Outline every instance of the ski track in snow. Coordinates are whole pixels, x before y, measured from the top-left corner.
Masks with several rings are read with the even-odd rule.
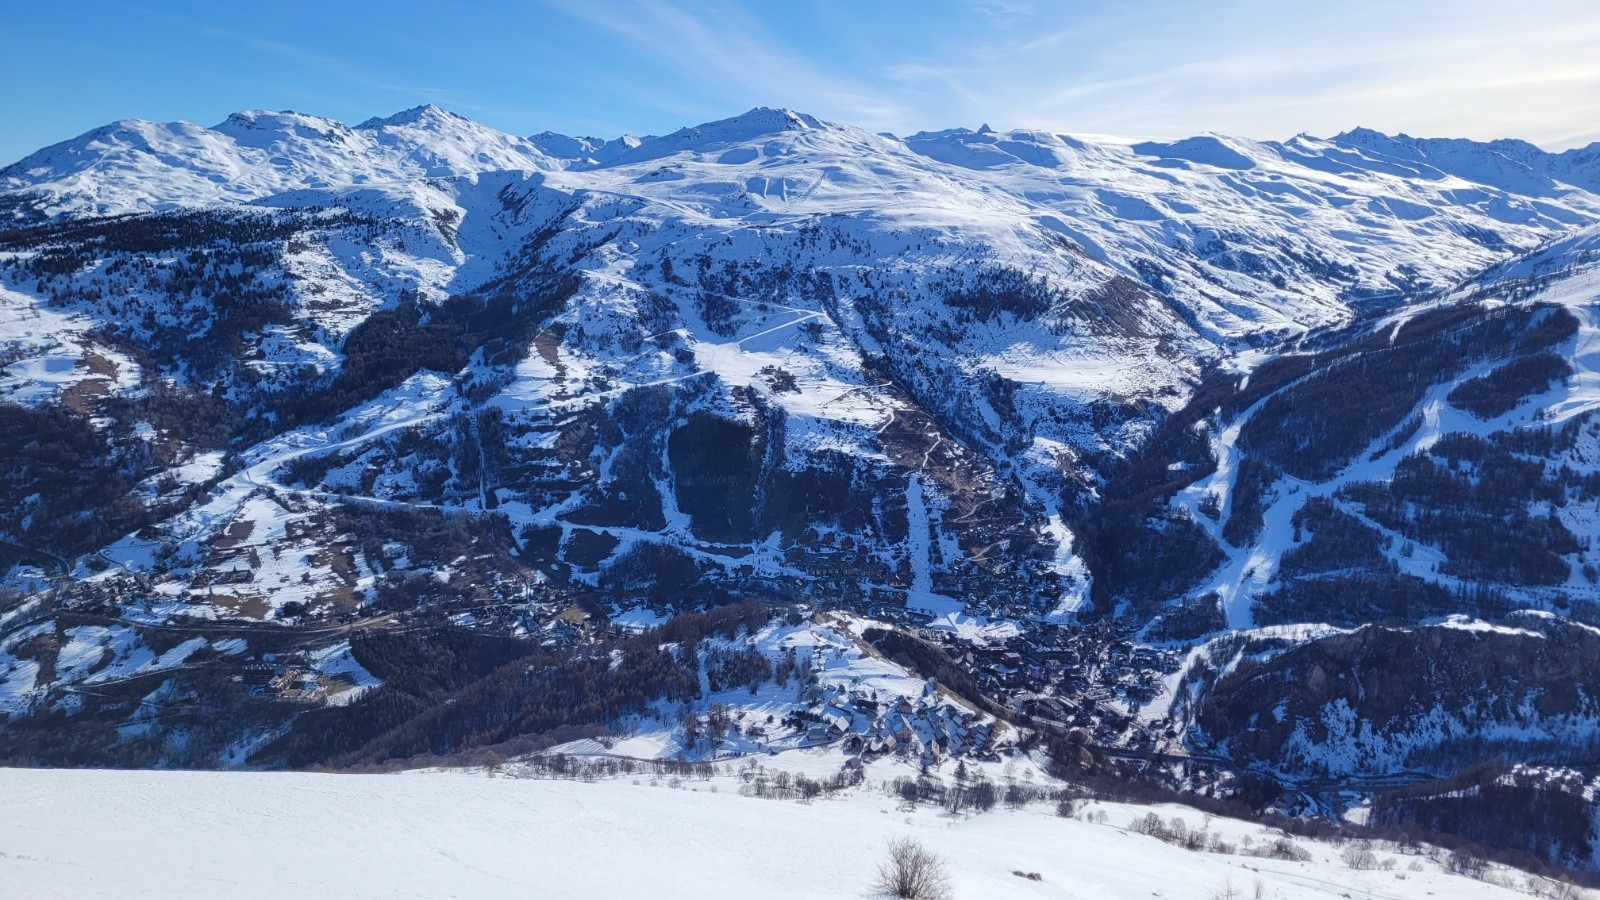
[[[930,515],[924,492],[924,487],[920,473],[914,473],[909,477],[906,495],[909,532],[907,546],[913,583],[906,595],[907,607],[925,612],[936,617],[960,614],[965,608],[961,601],[937,594],[933,591],[931,558],[932,534]]]
[[[1284,473],[1272,488],[1260,532],[1248,547],[1234,548],[1221,538],[1221,528],[1230,516],[1239,452],[1235,445],[1244,426],[1270,399],[1313,376],[1302,377],[1258,401],[1227,425],[1212,443],[1217,471],[1174,496],[1173,506],[1185,509],[1225,552],[1227,558],[1194,597],[1214,592],[1219,596],[1231,631],[1253,628],[1252,603],[1276,581],[1278,560],[1293,546],[1293,515],[1310,499],[1322,496],[1382,535],[1396,548],[1410,544],[1415,550],[1409,557],[1390,551],[1401,572],[1454,589],[1466,583],[1437,571],[1446,558],[1435,548],[1415,543],[1366,517],[1359,507],[1334,497],[1341,489],[1355,482],[1388,480],[1404,457],[1426,450],[1447,433],[1486,435],[1522,424],[1558,425],[1600,408],[1600,333],[1594,302],[1600,295],[1600,270],[1578,274],[1535,296],[1531,300],[1562,304],[1578,318],[1580,327],[1567,358],[1576,375],[1536,405],[1525,400],[1513,410],[1486,422],[1450,405],[1445,397],[1462,382],[1485,374],[1505,361],[1499,358],[1475,365],[1444,384],[1433,386],[1397,427],[1377,438],[1333,478],[1315,484]],[[1600,592],[1575,575],[1559,589],[1600,602]],[[1539,590],[1510,588],[1513,597],[1537,606],[1548,600]],[[1395,449],[1381,450],[1411,424],[1414,415],[1421,417],[1421,427]],[[1215,521],[1199,510],[1207,497],[1217,500],[1221,513]],[[1405,320],[1401,315],[1393,326],[1398,330]],[[1542,419],[1534,420],[1534,411],[1542,411]]]

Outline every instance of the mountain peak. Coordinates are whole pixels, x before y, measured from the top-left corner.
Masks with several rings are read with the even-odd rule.
[[[348,135],[350,128],[337,120],[290,111],[245,110],[230,114],[222,123],[212,127],[211,131],[227,135],[248,145],[253,145],[273,136],[288,136],[311,140],[331,141]]]
[[[827,127],[825,123],[815,117],[784,108],[757,107],[737,116],[681,129],[667,137],[702,138],[710,140],[731,141],[744,140],[776,133],[813,130]]]
[[[635,162],[663,157],[683,151],[711,151],[731,145],[779,136],[841,129],[810,115],[783,108],[757,107],[740,115],[680,129],[665,136],[646,138],[636,147],[613,158],[617,162]]]
[[[1132,145],[1133,151],[1138,154],[1167,160],[1180,161],[1234,170],[1247,170],[1255,167],[1256,161],[1236,147],[1233,140],[1214,134],[1206,133],[1170,142],[1143,142]]]
[[[1408,136],[1402,134],[1393,136],[1381,131],[1364,126],[1357,126],[1351,129],[1339,133],[1330,140],[1337,141],[1346,140],[1354,142],[1408,140]]]
[[[472,121],[465,117],[436,105],[430,103],[407,109],[386,117],[376,117],[366,120],[356,127],[360,129],[372,129],[413,124],[459,123]]]
[[[930,131],[920,131],[901,138],[904,142],[909,143],[958,138],[974,135],[979,133],[965,127],[959,127]]]

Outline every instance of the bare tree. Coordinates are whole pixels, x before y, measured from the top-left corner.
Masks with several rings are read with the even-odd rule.
[[[1351,869],[1364,871],[1378,868],[1379,860],[1365,841],[1354,841],[1346,846],[1340,856]]]
[[[1240,900],[1242,897],[1242,892],[1234,886],[1231,877],[1227,877],[1222,884],[1212,889],[1209,894],[1209,900]]]
[[[888,858],[879,865],[876,886],[885,895],[903,900],[949,900],[951,892],[947,870],[942,860],[918,842],[909,838],[901,838],[890,841]]]

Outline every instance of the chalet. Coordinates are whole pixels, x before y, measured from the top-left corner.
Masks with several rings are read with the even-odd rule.
[[[880,727],[876,726],[868,731],[863,740],[864,752],[885,753],[892,751],[895,747],[896,742],[895,738]]]
[[[1025,702],[1025,708],[1030,715],[1059,722],[1070,722],[1075,711],[1068,708],[1060,698],[1048,697]]]
[[[840,735],[853,731],[854,716],[847,712],[835,706],[830,705],[824,707],[820,713],[822,724],[827,727],[829,731]]]
[[[251,583],[254,579],[254,571],[247,568],[236,568],[225,572],[218,573],[212,583],[223,585],[234,585]]]
[[[271,678],[267,683],[266,690],[271,693],[281,694],[291,692],[301,692],[315,689],[320,684],[317,674],[301,667],[292,665],[287,667],[280,673]]]

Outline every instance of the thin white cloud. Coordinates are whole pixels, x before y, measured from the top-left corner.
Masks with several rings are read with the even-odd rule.
[[[665,0],[637,0],[629,4],[599,4],[575,0],[556,0],[551,4],[574,17],[600,27],[629,42],[633,50],[666,64],[673,75],[695,79],[705,95],[738,99],[751,105],[785,105],[876,127],[898,127],[912,120],[912,109],[862,81],[823,70],[800,53],[795,52],[758,18],[735,8],[723,7],[713,11],[696,10]]]
[[[903,28],[888,30],[882,7],[816,0],[815,16],[756,2],[542,0],[551,28],[604,36],[608,48],[592,81],[595,114],[637,130],[617,109],[644,108],[687,124],[733,114],[755,105],[788,106],[839,121],[898,133],[980,123],[1066,132],[1174,136],[1210,131],[1277,139],[1302,131],[1325,135],[1359,125],[1418,134],[1489,138],[1516,135],[1555,148],[1600,140],[1600,6],[1590,0],[1523,0],[1514,16],[1500,0],[1334,0],[1313,7],[1270,0],[1084,0],[1067,4],[1009,0],[932,0],[904,6]],[[393,95],[439,102],[510,125],[526,119],[531,130],[545,126],[535,111],[520,116],[515,101],[489,90],[407,85],[385,71],[264,39],[229,35],[249,46]]]
[[[1034,17],[1036,10],[1035,4],[1029,0],[974,0],[971,7],[978,12],[1007,25],[1019,24]]]
[[[886,78],[906,90],[943,97],[945,113],[1069,131],[1189,133],[1208,129],[1259,137],[1282,137],[1302,130],[1326,134],[1362,123],[1391,130],[1485,138],[1516,135],[1564,147],[1600,136],[1600,5],[1552,0],[1528,0],[1514,17],[1502,4],[1471,0],[1382,3],[1375,0],[1327,4],[1309,15],[1299,4],[1269,4],[1255,0],[1224,0],[1212,4],[1128,3],[1088,20],[1065,17],[1037,28],[1030,39],[1007,47],[993,35],[953,44],[882,69]]]

